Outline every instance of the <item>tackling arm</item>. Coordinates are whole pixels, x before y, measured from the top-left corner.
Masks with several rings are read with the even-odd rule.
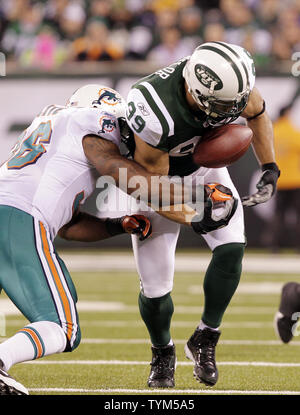
[[[237,202],[232,196],[231,190],[219,185],[217,183],[212,185],[204,185],[204,215],[199,217],[197,212],[192,208],[189,205],[181,203],[173,206],[170,206],[166,209],[161,209],[157,211],[160,215],[179,223],[191,225],[197,233],[205,233],[222,226],[226,226],[226,225],[236,210]],[[134,158],[150,172],[158,172],[167,175],[169,170],[169,157],[168,153],[155,148],[149,145],[136,135],[135,136],[135,145],[136,143]],[[231,213],[228,213],[225,221],[217,223],[210,219],[214,208],[214,204],[224,200],[224,196],[229,198],[225,205]],[[222,194],[222,198],[219,200],[219,190]]]
[[[127,193],[130,194],[136,191],[136,186],[130,188],[128,185],[131,179],[135,179],[138,175],[146,181],[144,188],[140,188],[141,199],[147,203],[152,203],[155,208],[162,207],[164,198],[162,186],[152,188],[152,184],[151,179],[155,176],[158,180],[167,175],[168,167],[168,158],[166,167],[164,163],[168,157],[168,153],[164,153],[159,159],[159,167],[157,172],[155,168],[155,163],[152,164],[157,155],[154,157],[149,153],[145,154],[145,167],[143,167],[142,155],[143,151],[139,144],[136,149],[136,152],[139,163],[135,161],[129,160],[120,155],[118,147],[110,141],[102,139],[98,136],[89,135],[83,138],[83,149],[88,159],[101,175],[105,176],[109,176],[113,178],[117,186]],[[170,192],[168,203],[172,206],[178,203],[178,196],[182,196],[180,200],[184,200],[184,190],[183,186],[177,186],[173,184],[169,186]],[[170,219],[182,224],[190,224],[190,220],[187,221],[182,212],[172,212]],[[126,169],[127,179],[123,182],[120,177],[120,169]],[[190,218],[197,213],[189,208],[187,213]],[[152,150],[152,148],[148,145],[144,143],[143,144]],[[162,213],[167,216],[169,212]],[[155,151],[162,153],[159,149]],[[141,145],[142,140],[138,139]],[[156,196],[155,192],[159,193]],[[167,181],[166,177],[164,180]]]
[[[132,194],[136,189],[136,185],[133,189],[128,186],[130,179],[135,179],[137,175],[141,177],[146,181],[146,185],[144,189],[140,189],[140,198],[145,202],[154,205],[156,209],[163,206],[164,197],[163,192],[163,186],[154,189],[157,194],[153,203],[153,194],[151,194],[151,178],[155,177],[162,178],[159,174],[150,173],[143,167],[136,162],[128,159],[120,155],[118,147],[110,141],[102,139],[98,136],[89,135],[83,138],[83,148],[86,156],[90,162],[97,170],[102,175],[106,175],[114,179],[115,184],[127,193]],[[171,212],[165,211],[161,214],[178,223],[191,225],[197,233],[205,233],[207,229],[206,225],[209,221],[209,231],[227,225],[236,208],[235,200],[231,193],[228,202],[228,211],[225,211],[223,216],[216,221],[212,220],[213,212],[213,203],[214,197],[209,194],[205,200],[204,217],[199,216],[192,208],[183,205],[183,209],[177,211],[177,209]],[[184,186],[179,185],[179,187],[165,178],[168,182],[170,191],[167,206],[178,206],[178,195],[181,196],[180,200],[184,200]],[[127,177],[123,184],[120,175],[120,168],[126,169]],[[203,192],[207,195],[207,186],[204,185]],[[208,193],[214,193],[215,189]],[[230,190],[226,188],[230,193]]]
[[[131,216],[127,215],[119,218],[111,219],[110,218],[104,219],[98,218],[83,212],[76,212],[71,221],[59,230],[58,235],[62,238],[68,240],[84,242],[94,242],[109,238],[122,233],[135,234],[139,235],[141,241],[150,236],[152,231],[150,222],[144,215],[133,215]]]

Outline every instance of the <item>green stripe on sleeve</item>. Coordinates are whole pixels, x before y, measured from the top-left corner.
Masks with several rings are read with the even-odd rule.
[[[139,89],[144,96],[152,110],[154,112],[161,124],[163,132],[161,140],[162,139],[164,139],[168,137],[169,133],[169,126],[167,121],[165,117],[159,107],[150,93],[146,88],[145,86],[139,84],[135,86],[137,87],[135,88]]]

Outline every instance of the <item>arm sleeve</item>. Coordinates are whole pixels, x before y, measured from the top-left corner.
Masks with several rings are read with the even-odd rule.
[[[126,119],[128,124],[135,134],[148,144],[163,151],[168,151],[165,139],[167,135],[164,126],[163,120],[157,105],[153,103],[153,99],[150,94],[144,95],[143,90],[135,87],[130,90],[127,99],[127,106]]]

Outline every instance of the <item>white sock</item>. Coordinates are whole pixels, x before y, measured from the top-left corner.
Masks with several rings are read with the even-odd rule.
[[[218,331],[219,330],[219,326],[218,328],[215,328],[208,326],[201,320],[199,325],[198,326],[199,329],[203,330],[204,328],[208,328],[212,330]]]
[[[162,347],[173,346],[174,344],[172,338],[166,346],[164,346]],[[155,346],[152,344],[153,347],[158,347],[156,346]]]
[[[4,370],[8,371],[13,364],[36,359],[44,356],[63,352],[66,346],[66,336],[62,328],[57,323],[46,321],[42,321],[29,324],[19,331],[13,336],[0,344],[0,358],[4,365]]]

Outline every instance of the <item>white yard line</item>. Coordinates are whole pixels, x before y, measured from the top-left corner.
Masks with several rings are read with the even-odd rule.
[[[79,312],[83,312],[113,313],[117,312],[122,313],[135,313],[139,314],[138,306],[127,305],[121,302],[85,301],[79,301],[77,304],[77,308]],[[253,307],[231,306],[227,309],[227,314],[258,314],[260,315],[264,314],[273,315],[276,310],[272,307],[258,307],[254,305]],[[0,313],[3,315],[21,315],[19,311],[10,300],[5,298],[6,299],[0,299]],[[175,314],[195,314],[200,315],[202,308],[201,306],[175,306]]]
[[[238,394],[247,395],[299,395],[300,393],[299,391],[288,391],[250,390],[229,390],[207,389],[120,389],[122,388],[114,389],[91,389],[69,388],[29,388],[29,392],[46,392],[69,393],[101,393],[110,394],[114,393],[135,394],[195,394],[199,395],[204,394],[209,394],[213,395],[218,394],[230,394],[234,395]]]
[[[24,364],[41,365],[145,365],[149,365],[149,361],[135,361],[113,360],[33,360],[35,361],[24,362]],[[224,361],[222,362],[218,362],[218,366],[232,366],[267,367],[286,367],[293,368],[300,367],[300,363],[271,362],[241,361]],[[177,366],[190,366],[194,364],[191,362],[177,362]]]
[[[141,327],[145,327],[144,321],[128,320],[90,320],[80,319],[80,323],[81,327],[106,327],[110,328],[119,327],[129,327],[134,328]],[[223,322],[221,328],[240,329],[258,329],[273,328],[273,322],[268,321],[264,322],[248,321],[240,321],[236,322]],[[181,328],[195,328],[197,321],[172,321],[172,327]],[[12,320],[11,319],[6,322],[9,327],[20,327],[26,324],[25,319],[24,321],[16,319]]]
[[[86,338],[81,340],[81,344],[148,344],[150,339],[133,339],[97,338]],[[251,346],[283,346],[283,343],[279,340],[221,340],[217,343],[220,345],[228,345],[232,346],[236,345]],[[187,341],[187,339],[174,339],[175,344],[185,344]],[[289,345],[300,347],[300,341],[292,341]]]
[[[262,282],[250,282],[246,283],[241,282],[238,287],[236,293],[240,295],[242,294],[247,295],[279,295],[284,284],[283,282],[270,282],[264,281]],[[189,285],[187,289],[188,294],[198,295],[203,293],[203,287],[200,285]]]
[[[140,321],[134,321],[130,320],[124,321],[116,321],[112,320],[100,321],[96,321],[80,320],[81,327],[110,327],[108,328],[117,327],[145,327],[144,322]],[[273,323],[269,321],[265,322],[247,321],[241,321],[237,322],[223,322],[221,328],[240,329],[258,329],[273,328]],[[195,328],[197,322],[193,321],[172,321],[172,327],[181,328],[189,328],[187,327]],[[10,320],[9,322],[10,325],[15,325],[20,326],[19,320],[12,324]]]
[[[141,344],[145,345],[150,344],[150,340],[145,338],[146,339],[128,339],[106,338],[86,338],[82,339],[80,344]],[[217,343],[220,345],[229,346],[282,346],[287,347],[286,345],[284,346],[280,340],[221,340]],[[174,339],[175,344],[185,344],[187,341],[187,339]],[[293,346],[300,347],[300,341],[293,340],[289,345],[289,347]],[[8,339],[7,337],[0,337],[0,343]]]
[[[134,258],[132,252],[124,253],[101,253],[100,249],[98,254],[86,254],[76,252],[72,253],[68,253],[60,252],[62,257],[70,271],[86,272],[89,271],[136,271]],[[296,274],[300,275],[300,255],[258,254],[246,254],[243,261],[243,272],[279,274],[280,273],[289,274]],[[211,259],[210,255],[199,252],[199,254],[177,253],[176,257],[175,268],[176,272],[201,272],[205,271]]]

